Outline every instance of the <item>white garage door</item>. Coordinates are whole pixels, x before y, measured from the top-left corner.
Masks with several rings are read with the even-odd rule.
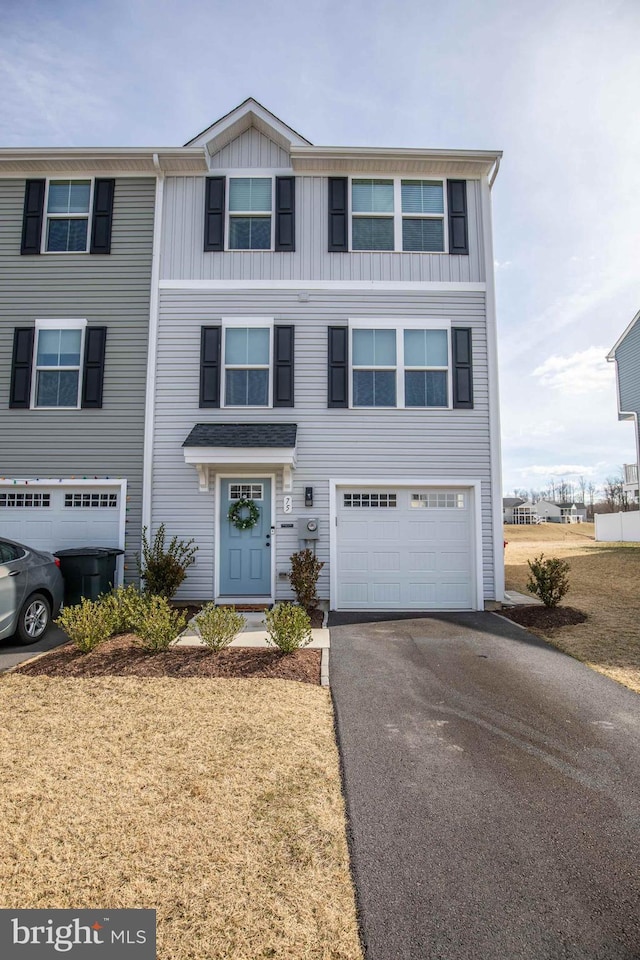
[[[473,498],[471,489],[415,488],[385,486],[364,488],[337,487],[337,608],[341,610],[377,609],[382,610],[443,610],[472,609],[476,608],[473,536]]]
[[[0,486],[0,536],[19,541],[34,548],[50,551],[81,546],[98,546],[121,547],[121,518],[125,508],[122,485],[80,486],[63,480],[50,486],[14,484]]]

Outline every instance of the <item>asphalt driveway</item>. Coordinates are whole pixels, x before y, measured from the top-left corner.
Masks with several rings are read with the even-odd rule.
[[[13,639],[0,640],[0,673],[10,668],[41,653],[68,642],[68,636],[54,624],[47,631],[43,638],[34,644],[28,645],[17,644]]]
[[[330,672],[350,823],[350,842],[367,960],[637,960],[640,956],[640,697],[490,613],[339,625],[331,628]]]

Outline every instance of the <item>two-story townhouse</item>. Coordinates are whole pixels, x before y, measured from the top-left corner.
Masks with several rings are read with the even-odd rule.
[[[158,300],[151,312],[144,520],[153,530],[163,521],[171,534],[197,539],[198,555],[179,597],[263,604],[292,596],[287,577],[290,554],[309,544],[324,563],[319,594],[338,610],[480,609],[503,596],[503,554],[496,332],[490,195],[501,155],[498,151],[316,147],[255,101],[249,99],[187,144],[186,150],[200,149],[207,169],[166,173],[163,182]]]
[[[623,486],[625,492],[632,502],[638,501],[638,466],[640,462],[640,311],[635,316],[607,355],[607,361],[615,362],[618,406],[618,419],[633,421],[637,456],[636,463],[624,466]]]
[[[152,284],[155,214],[164,167],[181,171],[203,170],[201,150],[104,149],[0,149],[0,534],[37,548],[50,550],[91,545],[126,548],[125,561],[119,560],[118,577],[137,578],[135,554],[140,549],[145,406],[149,317],[153,300]]]

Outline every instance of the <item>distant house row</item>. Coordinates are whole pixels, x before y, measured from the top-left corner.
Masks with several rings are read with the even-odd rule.
[[[587,510],[585,504],[565,501],[554,501],[543,499],[535,501],[517,498],[503,498],[503,522],[510,524],[535,524],[544,522],[561,523],[578,523],[585,522],[587,518]]]

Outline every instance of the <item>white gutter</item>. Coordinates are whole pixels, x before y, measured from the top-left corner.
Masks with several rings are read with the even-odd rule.
[[[157,153],[152,156],[156,174],[156,192],[155,203],[149,317],[147,375],[146,384],[144,440],[143,455],[142,525],[150,529],[151,523],[151,505],[153,470],[153,449],[155,418],[155,398],[156,368],[159,314],[159,291],[164,190],[164,174]]]

